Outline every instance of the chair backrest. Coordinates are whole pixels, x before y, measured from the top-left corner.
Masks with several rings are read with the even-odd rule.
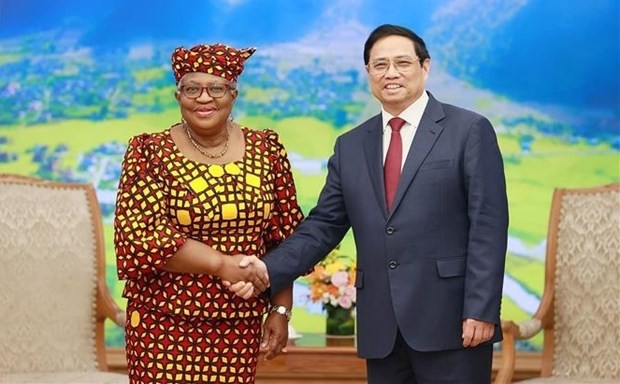
[[[602,187],[585,189],[558,189],[554,194],[551,211],[547,250],[547,270],[555,273],[549,277],[551,281],[547,288],[554,288],[552,319],[547,319],[554,325],[545,331],[544,359],[552,360],[550,373],[554,376],[600,379],[620,379],[620,183]]]
[[[97,335],[103,333],[96,324],[98,274],[102,274],[103,250],[101,219],[94,189],[90,185],[55,183],[11,175],[0,175],[0,371],[7,373],[32,372],[89,371],[98,369],[103,346]]]

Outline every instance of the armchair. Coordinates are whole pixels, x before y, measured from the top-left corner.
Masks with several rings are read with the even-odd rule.
[[[104,341],[104,319],[109,318],[123,328],[126,314],[114,303],[105,282],[105,264],[102,222],[94,188],[90,185],[49,182],[16,175],[0,174],[0,383],[128,383],[127,375],[107,372]]]
[[[532,318],[516,325],[513,321],[503,321],[502,326],[505,336],[502,346],[502,364],[495,383],[510,383],[513,377],[515,354],[514,340],[531,338],[542,330],[544,339],[543,344],[541,378],[524,381],[530,383],[620,383],[620,183],[593,188],[556,189],[553,196],[548,231],[544,289],[539,308]]]

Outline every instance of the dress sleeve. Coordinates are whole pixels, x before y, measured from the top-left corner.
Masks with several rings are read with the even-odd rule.
[[[273,163],[272,171],[275,175],[274,182],[274,191],[275,195],[273,205],[273,209],[266,234],[265,239],[268,250],[273,248],[290,236],[303,219],[303,214],[299,205],[296,194],[296,190],[290,165],[285,148],[280,141],[277,133],[271,130],[265,130],[267,137],[267,142],[270,143],[271,159]]]
[[[161,172],[161,159],[156,153],[158,144],[147,133],[131,139],[123,161],[115,210],[114,229],[114,240],[119,280],[134,279],[154,274],[164,266],[167,259],[173,256],[188,238],[170,222],[167,213],[167,199]]]

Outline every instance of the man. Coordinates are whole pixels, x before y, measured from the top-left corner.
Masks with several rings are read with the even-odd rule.
[[[357,252],[357,289],[358,355],[366,359],[369,383],[489,383],[491,378],[492,344],[502,339],[499,317],[507,237],[508,213],[503,163],[492,124],[479,114],[437,101],[425,88],[431,62],[424,41],[408,28],[392,25],[381,25],[372,32],[365,44],[364,59],[372,92],[382,105],[381,113],[339,137],[329,162],[327,179],[316,206],[294,234],[263,259],[269,274],[273,295],[318,262],[339,243],[349,228],[353,229]],[[393,117],[404,119],[403,127],[391,122]]]

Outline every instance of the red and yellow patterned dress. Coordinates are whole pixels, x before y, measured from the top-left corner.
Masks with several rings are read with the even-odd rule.
[[[289,162],[286,153],[275,132],[269,130],[257,131],[242,127],[245,139],[245,153],[242,160],[219,165],[199,163],[188,159],[179,151],[168,130],[157,133],[140,135],[132,138],[124,158],[115,213],[115,244],[119,279],[127,280],[123,294],[128,300],[126,334],[126,350],[130,383],[254,383],[261,331],[261,322],[267,303],[264,298],[245,300],[237,297],[222,286],[220,279],[207,274],[187,274],[166,272],[161,268],[189,238],[200,241],[225,254],[244,254],[262,256],[292,233],[303,217],[298,204]]]

